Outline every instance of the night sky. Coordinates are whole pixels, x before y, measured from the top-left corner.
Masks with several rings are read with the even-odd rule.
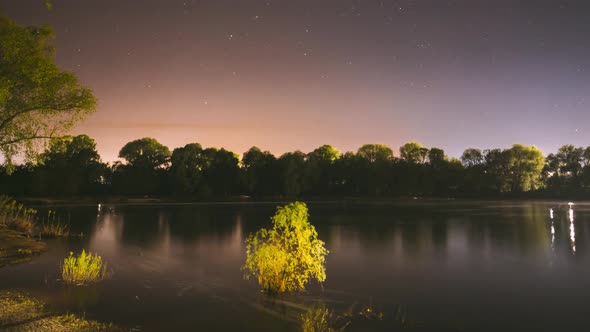
[[[548,154],[563,144],[590,145],[590,19],[589,1],[450,1],[438,0],[368,1],[328,0],[255,1],[139,0],[53,0],[53,9],[48,11],[42,0],[0,0],[1,12],[24,25],[50,24],[56,32],[56,60],[63,68],[75,72],[84,84],[93,89],[100,102],[97,111],[73,130],[95,138],[104,161],[114,161],[119,149],[128,141],[150,135],[171,148],[198,141],[205,147],[224,147],[242,155],[252,144],[278,154],[298,149],[307,152],[323,144],[331,144],[342,151],[355,150],[364,143],[385,143],[395,150],[410,139],[445,149],[449,155],[458,157],[466,147],[507,147],[514,143],[534,144]]]

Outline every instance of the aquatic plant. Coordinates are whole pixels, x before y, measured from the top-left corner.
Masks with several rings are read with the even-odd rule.
[[[330,320],[332,315],[330,311],[327,307],[323,306],[312,306],[305,311],[300,317],[301,328],[303,332],[336,332],[330,325]]]
[[[47,219],[41,224],[39,234],[39,236],[52,238],[53,237],[60,237],[69,236],[69,228],[68,224],[62,222],[56,215],[56,211],[49,210],[48,213]]]
[[[0,198],[0,226],[31,234],[35,228],[34,220],[37,213],[36,209],[27,208],[22,204],[17,202],[13,199],[11,197],[2,195]]]
[[[2,331],[13,332],[21,331],[52,332],[58,331],[63,332],[123,332],[124,330],[110,323],[103,323],[86,319],[70,314],[57,314],[48,310],[46,304],[25,294],[12,291],[0,291],[0,327]]]
[[[78,257],[74,256],[73,252],[70,252],[69,257],[65,258],[62,268],[62,279],[67,283],[79,286],[86,285],[100,281],[106,278],[107,274],[107,264],[103,262],[101,256],[91,254],[91,252],[87,253],[83,249],[82,252]]]
[[[306,204],[299,202],[295,202],[282,207],[278,207],[276,213],[272,219],[272,229],[263,228],[254,234],[250,234],[246,241],[247,259],[243,268],[246,279],[256,278],[260,286],[270,293],[274,293],[305,290],[306,285],[312,278],[322,282],[327,278],[324,265],[325,257],[328,253],[324,246],[324,242],[318,239],[318,235],[313,225],[308,222],[309,213]]]

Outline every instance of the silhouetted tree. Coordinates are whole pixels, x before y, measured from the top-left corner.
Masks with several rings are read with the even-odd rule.
[[[305,174],[305,159],[306,155],[300,151],[293,152],[289,152],[282,155],[277,162],[280,173],[279,177],[281,184],[280,194],[290,196],[296,196],[302,193],[304,188]]]
[[[200,144],[196,143],[192,143],[173,150],[171,158],[170,176],[171,180],[172,190],[175,194],[193,194],[197,193],[202,180],[202,173],[205,163],[202,153],[203,150]]]
[[[340,158],[341,152],[330,145],[323,145],[308,154],[305,166],[305,186],[307,192],[317,194],[329,194],[333,188],[335,180],[334,171],[335,162]]]
[[[102,163],[98,154],[95,141],[87,135],[81,135],[77,136],[66,136],[59,138],[52,139],[48,148],[41,156],[41,164],[35,170],[34,189],[35,193],[45,195],[70,195],[90,194],[100,192],[100,186],[105,183],[105,177],[107,170],[106,165]]]
[[[165,192],[164,187],[165,180],[167,173],[167,168],[171,154],[169,149],[153,138],[142,138],[128,143],[120,150],[119,157],[125,160],[126,164],[118,163],[114,165],[113,176],[113,185],[116,191],[120,193],[140,195],[153,195],[161,192]]]
[[[444,152],[442,149],[433,147],[428,152],[428,159],[430,164],[435,167],[441,166],[445,163],[447,158]]]
[[[462,164],[466,167],[472,167],[480,165],[484,162],[484,157],[480,149],[471,148],[467,148],[463,153],[461,157]]]
[[[279,186],[278,169],[276,159],[274,155],[268,151],[262,151],[257,147],[253,147],[243,154],[242,160],[242,164],[244,168],[245,178],[245,183],[249,194],[258,195],[266,195],[277,194]]]
[[[235,193],[239,177],[239,157],[234,153],[224,149],[207,148],[203,150],[204,164],[202,175],[203,175],[202,185],[199,189],[201,195],[229,196]]]

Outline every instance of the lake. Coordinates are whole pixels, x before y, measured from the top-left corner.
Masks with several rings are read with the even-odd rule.
[[[370,309],[383,314],[383,320],[370,326],[376,330],[388,330],[405,324],[409,330],[489,331],[517,330],[546,331],[585,329],[590,298],[590,204],[577,203],[571,213],[566,202],[514,202],[424,201],[416,200],[389,202],[309,202],[308,206],[313,224],[330,252],[326,265],[327,279],[323,285],[311,284],[307,293],[272,299],[261,293],[254,281],[245,281],[240,269],[245,260],[245,240],[249,233],[268,225],[278,203],[245,203],[136,205],[103,205],[99,214],[97,206],[54,206],[60,216],[71,220],[72,231],[84,236],[48,241],[49,250],[30,262],[0,269],[0,289],[19,289],[46,301],[54,311],[80,313],[87,318],[110,322],[139,331],[299,331],[297,318],[304,306],[322,302],[339,315]],[[108,280],[91,287],[67,287],[60,282],[60,264],[70,251],[79,252],[82,248],[100,254],[107,263],[112,274]]]

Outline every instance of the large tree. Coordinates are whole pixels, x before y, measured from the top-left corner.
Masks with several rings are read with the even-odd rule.
[[[306,155],[300,151],[293,152],[289,152],[282,155],[278,158],[277,162],[280,173],[279,180],[280,178],[280,193],[285,195],[292,196],[298,195],[303,191],[305,159]]]
[[[80,135],[76,136],[67,136],[51,139],[49,147],[45,152],[41,154],[40,163],[36,170],[36,175],[34,183],[34,187],[38,194],[64,195],[90,194],[98,192],[101,185],[104,184],[107,167],[101,161],[97,151],[95,141],[87,135]]]
[[[461,160],[464,166],[468,168],[470,167],[474,167],[480,165],[484,162],[484,155],[483,155],[481,150],[479,149],[473,148],[469,148],[465,150],[464,151],[461,157]]]
[[[233,194],[238,181],[239,169],[239,157],[231,151],[223,149],[207,148],[202,151],[202,153],[204,164],[202,175],[203,180],[200,189],[200,195],[229,196]]]
[[[366,160],[370,162],[383,161],[390,161],[393,157],[393,152],[391,148],[386,145],[382,144],[365,144],[359,148],[357,152],[357,156]]]
[[[170,173],[173,187],[172,189],[175,194],[192,194],[196,193],[202,177],[202,171],[204,167],[204,158],[202,154],[203,149],[199,143],[191,143],[173,150],[171,158],[171,162]]]
[[[444,150],[439,148],[433,147],[428,152],[428,159],[430,164],[435,167],[439,167],[444,164],[447,160],[447,156],[445,154]]]
[[[272,195],[278,191],[279,174],[276,157],[270,151],[261,151],[258,147],[254,146],[244,153],[241,162],[244,169],[244,178],[245,186],[249,194],[258,195]]]
[[[534,146],[526,146],[519,144],[514,144],[511,149],[507,150],[509,158],[509,167],[512,187],[512,191],[518,192],[529,191],[539,189],[542,185],[542,171],[545,163],[545,159],[542,152]]]
[[[74,74],[62,70],[54,63],[54,50],[51,44],[54,34],[49,27],[23,27],[0,15],[0,151],[4,156],[7,163],[11,162],[13,157],[20,154],[30,158],[51,138],[62,134],[69,129],[79,120],[95,110],[96,100],[91,90],[81,86],[77,78]]]
[[[330,191],[333,184],[334,174],[334,166],[341,155],[340,151],[339,151],[330,145],[322,145],[311,152],[307,154],[305,166],[305,179],[306,191],[321,194],[326,194]]]
[[[320,240],[314,226],[308,221],[309,215],[306,203],[296,202],[278,208],[272,220],[272,228],[268,229],[264,228],[255,233],[249,235],[246,244],[246,261],[243,267],[246,279],[256,278],[260,286],[268,292],[275,293],[297,291],[304,291],[307,283],[313,279],[322,282],[326,280],[325,259],[329,252],[325,249],[324,242]]]
[[[161,167],[167,163],[171,155],[169,148],[163,145],[153,138],[145,138],[135,140],[128,143],[119,151],[119,158],[125,159],[129,165],[136,168],[151,169],[155,169]]]
[[[128,143],[120,150],[119,157],[125,160],[127,164],[115,163],[113,171],[113,186],[116,192],[137,195],[142,195],[159,194],[163,192],[164,184],[167,177],[167,168],[171,154],[170,150],[153,138],[142,138]]]
[[[429,150],[423,146],[419,143],[415,142],[409,142],[400,147],[400,157],[404,160],[410,163],[424,163],[428,154]]]

